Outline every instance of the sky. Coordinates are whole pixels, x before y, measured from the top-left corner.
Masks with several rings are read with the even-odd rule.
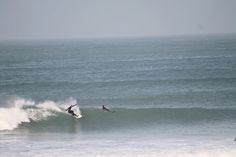
[[[50,39],[85,38],[127,37],[157,36],[170,35],[206,34],[219,33],[236,33],[236,0],[0,0],[0,40]]]

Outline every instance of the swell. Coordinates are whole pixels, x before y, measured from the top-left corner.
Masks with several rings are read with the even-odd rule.
[[[76,131],[77,129],[87,131],[92,130],[109,129],[141,127],[149,126],[148,127],[161,125],[172,124],[188,125],[205,123],[210,124],[210,123],[233,122],[236,120],[236,109],[230,108],[149,108],[140,107],[142,108],[116,108],[110,109],[115,111],[114,113],[106,112],[99,108],[77,108],[76,114],[77,113],[84,117],[77,119],[73,117],[65,112],[65,108],[70,104],[77,104],[76,100],[72,98],[62,102],[45,101],[37,103],[31,100],[19,99],[15,100],[12,107],[0,107],[0,130],[4,130],[25,129],[39,131],[45,130],[48,131]]]
[[[51,82],[47,81],[43,82],[32,82],[12,83],[0,83],[1,87],[14,87],[39,85],[40,86],[57,86],[62,84],[65,86],[89,87],[98,87],[121,86],[125,86],[130,85],[128,86],[135,85],[155,85],[159,84],[163,85],[174,84],[193,84],[199,83],[208,85],[209,84],[235,84],[236,82],[236,78],[234,77],[229,78],[225,77],[220,77],[216,78],[179,78],[175,79],[171,78],[165,79],[150,79],[130,80],[114,80],[86,82],[84,81],[79,82],[75,81],[76,82],[70,81],[65,81]]]
[[[192,125],[196,124],[198,125],[204,123],[210,124],[226,122],[231,122],[236,120],[236,110],[232,109],[217,109],[195,108],[140,108],[136,109],[128,108],[114,108],[114,113],[102,111],[101,109],[95,108],[82,108],[81,110],[83,118],[79,119],[76,119],[67,114],[63,113],[57,113],[56,116],[49,117],[47,120],[39,121],[34,121],[30,123],[23,123],[20,128],[28,129],[32,129],[36,131],[41,131],[45,130],[49,131],[61,131],[65,132],[70,131],[82,131],[84,132],[98,130],[108,130],[126,128],[134,128],[141,127],[141,128],[164,125]]]

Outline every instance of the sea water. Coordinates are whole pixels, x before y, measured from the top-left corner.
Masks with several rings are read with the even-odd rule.
[[[171,157],[236,157],[236,151],[236,108],[236,35],[204,35],[200,36],[185,36],[146,38],[64,40],[26,41],[1,41],[0,46],[0,157],[15,156],[19,157],[80,156],[146,156]],[[78,103],[82,118],[77,119],[65,112],[66,107]],[[103,104],[115,113],[102,111]]]

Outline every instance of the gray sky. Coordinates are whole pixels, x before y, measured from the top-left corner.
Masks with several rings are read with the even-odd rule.
[[[188,34],[211,33],[236,33],[236,0],[0,0],[0,40],[21,39],[36,39],[59,38],[78,38],[109,37],[144,36],[156,36],[165,35]]]

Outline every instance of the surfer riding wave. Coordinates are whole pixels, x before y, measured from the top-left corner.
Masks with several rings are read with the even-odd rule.
[[[76,117],[78,117],[78,115],[76,115],[72,109],[72,107],[74,107],[78,105],[76,104],[74,105],[70,105],[66,110],[67,112]]]

